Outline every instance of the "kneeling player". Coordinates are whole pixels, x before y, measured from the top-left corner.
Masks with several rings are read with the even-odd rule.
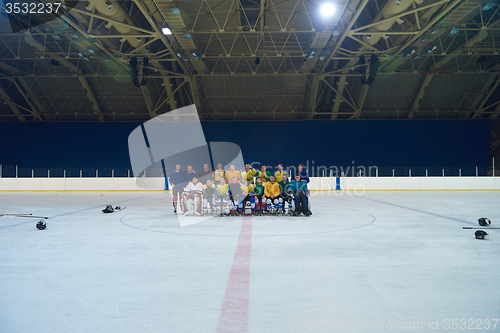
[[[290,187],[293,191],[295,208],[293,215],[296,216],[300,215],[302,212],[305,216],[309,216],[313,213],[309,209],[309,203],[308,201],[309,191],[307,187],[307,182],[303,178],[301,181],[301,176],[298,172],[293,180]]]
[[[208,212],[212,213],[214,212],[215,200],[215,192],[216,188],[211,179],[208,179],[206,185],[203,186],[204,194],[203,205],[203,209],[204,213],[208,213]]]
[[[281,212],[282,210],[283,199],[279,196],[280,194],[280,189],[279,185],[275,180],[275,176],[270,176],[270,181],[266,183],[264,188],[264,192],[266,199],[267,211],[272,214],[276,214],[277,212]]]
[[[200,211],[201,209],[201,197],[203,189],[202,184],[198,182],[198,178],[193,176],[193,181],[186,186],[185,191],[187,195],[187,211],[182,215],[189,215],[191,211],[191,215],[197,214],[198,216],[202,215]]]

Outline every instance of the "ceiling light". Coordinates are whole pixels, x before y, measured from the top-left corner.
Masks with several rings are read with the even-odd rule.
[[[171,29],[167,26],[163,26],[162,31],[163,34],[166,35],[172,35],[172,33]]]
[[[331,16],[335,13],[336,9],[334,5],[331,3],[326,3],[322,5],[320,10],[321,14],[323,17],[327,17]]]
[[[459,32],[461,30],[458,28],[453,28],[450,32],[448,36],[452,37],[453,36]]]
[[[483,11],[486,11],[492,8],[495,4],[496,3],[486,3],[482,8]]]

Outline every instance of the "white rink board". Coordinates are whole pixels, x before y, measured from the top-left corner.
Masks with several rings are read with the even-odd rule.
[[[500,177],[341,177],[341,190],[354,190],[359,191],[362,189],[373,191],[386,190],[417,190],[421,191],[430,190],[500,190]]]
[[[138,181],[134,178],[103,178],[0,178],[0,191],[119,191],[164,190],[165,182],[164,178],[142,178]],[[359,191],[368,190],[372,191],[385,190],[500,190],[500,177],[340,177],[341,190],[354,190]],[[335,190],[336,178],[326,177],[310,177],[309,189],[313,191],[326,191]]]

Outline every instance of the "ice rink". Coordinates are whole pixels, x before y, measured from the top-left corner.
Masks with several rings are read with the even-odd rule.
[[[500,230],[491,230],[489,239],[483,241],[474,239],[474,230],[463,230],[462,226],[479,227],[476,219],[487,216],[495,227],[500,226],[500,192],[368,192],[361,195],[327,192],[312,194],[312,217],[237,217],[215,218],[182,228],[173,212],[170,192],[94,192],[0,193],[0,213],[30,213],[49,217],[45,231],[35,229],[37,219],[29,218],[0,217],[0,333],[157,332],[356,332],[417,331],[424,332],[469,332],[473,329],[489,332],[500,332],[500,291]],[[126,206],[125,210],[111,214],[100,213],[106,204]]]

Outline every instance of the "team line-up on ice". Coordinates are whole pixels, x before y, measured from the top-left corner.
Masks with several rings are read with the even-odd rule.
[[[226,216],[249,215],[289,215],[298,216],[302,214],[310,217],[309,193],[308,187],[309,177],[303,164],[299,164],[298,169],[290,181],[287,173],[282,164],[278,164],[278,169],[273,173],[266,171],[266,166],[262,164],[260,172],[253,168],[249,164],[245,164],[245,170],[241,172],[235,169],[235,165],[230,165],[230,170],[224,170],[221,162],[215,171],[210,170],[208,164],[204,164],[204,169],[199,172],[195,172],[190,164],[185,171],[180,164],[175,164],[175,169],[170,175],[169,180],[172,191],[174,213],[178,212],[184,215],[195,215],[199,216],[206,215]]]

